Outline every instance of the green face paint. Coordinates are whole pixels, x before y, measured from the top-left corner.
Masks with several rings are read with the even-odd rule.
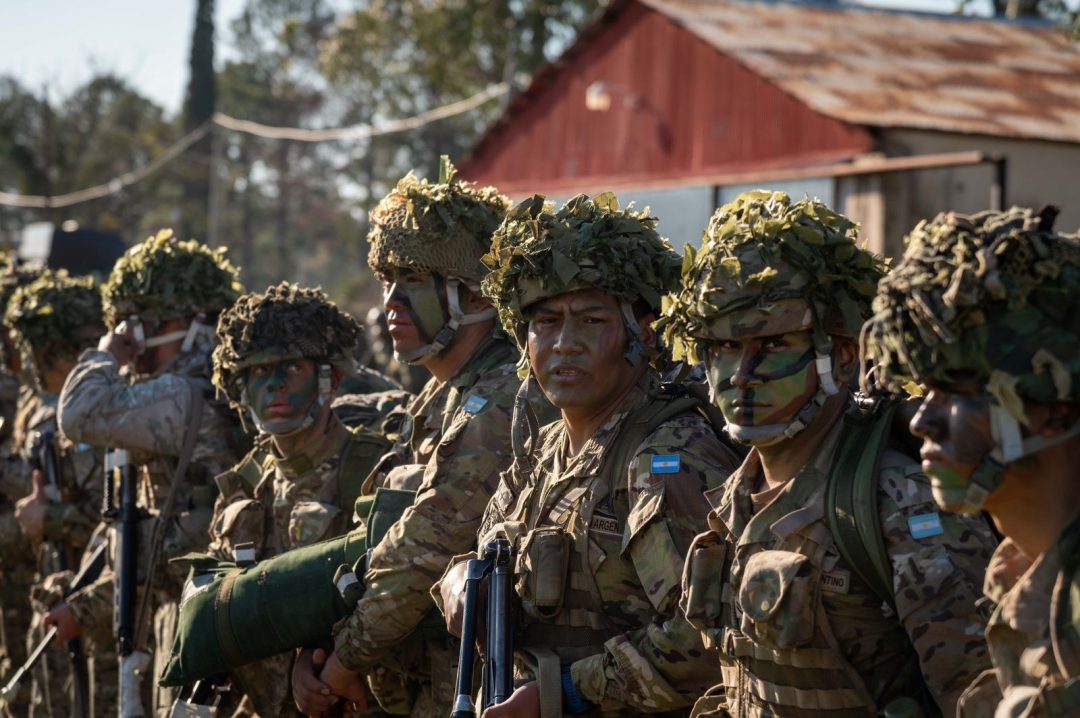
[[[383,302],[390,334],[393,341],[395,354],[406,356],[420,348],[430,344],[443,326],[449,321],[450,317],[446,302],[445,279],[438,275],[417,272],[404,268],[397,268],[391,271],[381,272],[379,277],[383,287]]]
[[[730,424],[749,427],[785,424],[791,422],[817,391],[818,385],[811,334],[807,330],[773,336],[763,337],[743,337],[709,342],[706,366],[714,404],[718,406]]]
[[[248,373],[248,395],[251,409],[259,426],[270,433],[290,431],[300,426],[307,417],[318,399],[318,383],[315,361],[308,359],[295,359],[252,366]]]

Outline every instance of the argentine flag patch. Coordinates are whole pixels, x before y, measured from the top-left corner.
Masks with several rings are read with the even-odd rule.
[[[908,518],[909,529],[912,537],[916,539],[922,539],[932,537],[944,533],[944,529],[941,522],[940,515],[936,512],[914,516]]]
[[[681,467],[681,457],[677,454],[671,455],[656,455],[651,458],[651,474],[669,474],[678,473]]]
[[[473,394],[465,403],[463,407],[464,411],[470,414],[476,414],[481,411],[488,401],[489,400]]]

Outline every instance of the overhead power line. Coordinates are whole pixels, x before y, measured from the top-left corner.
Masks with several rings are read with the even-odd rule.
[[[497,83],[470,97],[423,112],[411,117],[373,124],[363,123],[345,127],[314,130],[294,127],[277,127],[239,119],[220,113],[215,113],[212,118],[167,148],[158,156],[143,166],[115,177],[106,182],[66,194],[50,196],[0,192],[0,205],[29,208],[62,208],[115,194],[155,173],[204,137],[214,125],[227,129],[269,139],[314,142],[353,140],[393,134],[416,129],[440,120],[463,114],[509,92],[509,83]]]

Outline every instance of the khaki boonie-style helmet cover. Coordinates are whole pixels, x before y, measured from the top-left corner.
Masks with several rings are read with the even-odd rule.
[[[1080,401],[1080,314],[1075,310],[1080,293],[1080,235],[1054,233],[1052,226],[1056,211],[1051,208],[1040,213],[1016,207],[1004,212],[987,211],[972,216],[948,212],[919,224],[907,237],[904,258],[881,283],[873,303],[874,314],[864,333],[863,358],[875,387],[891,392],[920,393],[920,383],[948,389],[961,380],[973,380],[986,386],[1004,409],[1020,422],[1024,422],[1023,398],[1035,402]]]
[[[870,314],[870,304],[877,283],[885,271],[885,260],[856,246],[857,224],[818,201],[806,199],[793,203],[786,193],[757,190],[745,193],[716,211],[709,222],[700,251],[687,245],[682,265],[682,288],[665,302],[664,315],[658,325],[672,348],[674,358],[703,362],[703,346],[708,340],[744,336],[769,336],[813,328],[817,345],[828,341],[828,335],[857,338],[862,324]]]
[[[591,199],[584,195],[575,196],[556,212],[552,203],[537,195],[516,205],[495,233],[490,253],[483,259],[491,271],[482,283],[482,292],[493,301],[505,330],[516,338],[523,350],[527,307],[539,301],[572,291],[596,288],[632,305],[640,300],[654,310],[659,310],[663,295],[674,289],[679,279],[680,257],[656,231],[656,220],[645,211],[621,210],[615,194],[605,193]]]
[[[243,370],[250,366],[304,358],[330,364],[349,375],[356,369],[352,354],[363,330],[354,318],[342,310],[319,289],[303,288],[284,282],[267,289],[264,294],[250,293],[241,297],[219,317],[217,328],[218,343],[212,355],[214,367],[212,380],[215,386],[228,396],[233,407],[241,409]]]
[[[102,322],[102,303],[99,288],[91,277],[72,277],[64,270],[44,272],[33,282],[16,290],[8,305],[4,323],[13,329],[21,350],[26,356],[47,355],[46,359],[75,359],[84,348],[94,345],[104,330]]]
[[[488,251],[492,234],[503,219],[510,201],[491,187],[478,188],[457,178],[455,169],[445,155],[442,160],[439,183],[418,180],[410,171],[370,214],[368,265],[376,272],[405,267],[421,272],[459,278],[473,284],[478,283],[486,272],[480,258]]]
[[[224,248],[212,249],[194,240],[180,241],[175,238],[171,229],[163,229],[154,236],[132,247],[120,258],[102,289],[106,325],[111,330],[127,317],[134,315],[153,323],[192,316],[205,312],[216,312],[230,306],[243,291],[237,270],[226,258]]]

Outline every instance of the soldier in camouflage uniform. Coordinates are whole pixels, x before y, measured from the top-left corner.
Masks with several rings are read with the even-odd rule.
[[[217,329],[218,345],[213,354],[215,387],[228,396],[233,408],[248,415],[261,433],[252,452],[236,466],[217,478],[220,493],[211,527],[211,552],[226,560],[257,561],[348,532],[352,523],[353,504],[369,471],[391,444],[380,436],[364,429],[350,430],[338,419],[330,401],[344,377],[356,371],[352,352],[362,327],[317,289],[303,289],[284,282],[262,294],[246,294],[220,316]],[[298,715],[288,687],[293,653],[238,668],[232,675],[258,715],[267,718]]]
[[[24,638],[31,622],[32,612],[26,599],[34,578],[35,560],[29,541],[16,522],[14,512],[15,502],[32,490],[30,468],[14,444],[14,428],[18,407],[33,399],[33,392],[27,381],[27,374],[23,369],[20,355],[5,323],[0,329],[0,352],[4,364],[0,371],[0,397],[3,422],[0,426],[0,675],[7,676],[22,663],[26,656]],[[0,312],[5,312],[10,299],[18,288],[29,284],[40,275],[40,271],[18,266],[13,258],[6,256],[0,269]],[[25,716],[28,710],[29,690],[20,690],[4,704],[0,701],[0,716]]]
[[[100,518],[101,509],[103,452],[72,443],[57,433],[56,410],[58,394],[81,351],[95,344],[103,329],[100,292],[92,278],[74,279],[62,271],[48,272],[16,292],[8,307],[5,320],[36,388],[34,399],[23,406],[17,426],[17,438],[25,460],[45,450],[52,451],[56,461],[58,487],[46,487],[43,473],[34,471],[34,491],[16,504],[15,517],[37,551],[37,578],[31,594],[35,615],[27,639],[28,649],[39,642],[45,631],[41,619],[61,597]],[[72,664],[65,649],[50,649],[33,674],[31,716],[73,716],[72,701]],[[96,658],[101,671],[109,671],[109,649],[108,645]],[[51,435],[51,446],[41,446],[44,436]]]
[[[649,363],[659,355],[652,324],[664,294],[677,284],[680,258],[655,231],[655,218],[620,208],[613,194],[590,198],[579,195],[559,210],[539,196],[515,206],[497,233],[485,261],[492,270],[482,286],[527,353],[523,364],[562,417],[532,439],[533,452],[520,452],[484,515],[480,544],[505,536],[516,549],[515,586],[521,609],[515,638],[517,691],[503,704],[487,709],[485,716],[544,716],[570,714],[637,715],[643,713],[683,713],[719,676],[715,655],[709,655],[693,627],[677,617],[682,559],[694,536],[704,528],[708,506],[701,493],[720,484],[738,462],[694,404],[677,406],[659,387],[659,376]],[[464,563],[450,569],[439,590],[451,625],[458,623]]]
[[[313,680],[309,656],[299,659],[292,683],[298,703],[309,714],[320,715],[334,699],[327,692],[345,693],[358,674],[367,674],[372,691],[387,712],[438,715],[451,703],[458,650],[436,621],[432,628],[425,619],[435,608],[428,592],[452,557],[473,550],[480,518],[511,455],[510,421],[517,384],[515,366],[519,356],[505,336],[496,331],[494,310],[480,294],[479,283],[485,271],[480,260],[504,214],[508,201],[491,188],[475,188],[459,181],[445,157],[439,183],[428,183],[407,175],[371,214],[369,264],[383,285],[383,297],[397,359],[424,366],[433,376],[409,407],[410,420],[397,446],[368,480],[370,487],[417,489],[415,502],[368,556],[364,595],[336,637],[335,648],[321,672],[322,683]],[[544,417],[551,413],[539,401],[535,409]]]
[[[997,606],[985,632],[995,670],[986,672],[962,698],[959,716],[1080,716],[1080,495],[1074,461],[1080,446],[1080,330],[1075,309],[1080,296],[1080,236],[1054,233],[1052,225],[1056,211],[1008,210],[974,215],[944,214],[921,224],[909,235],[904,259],[880,285],[874,304],[875,315],[864,333],[864,352],[877,387],[893,392],[926,390],[920,410],[911,423],[912,431],[923,438],[923,465],[931,479],[935,498],[943,509],[966,513],[989,512],[1005,537],[988,567],[984,592]]]
[[[138,602],[137,619],[141,619],[135,661],[145,661],[144,652],[158,647],[153,668],[143,667],[137,673],[159,675],[172,644],[184,575],[179,567],[170,567],[167,559],[205,549],[216,490],[212,478],[239,461],[248,449],[235,415],[224,402],[216,400],[210,380],[210,354],[215,344],[214,321],[242,292],[237,271],[219,250],[212,250],[195,241],[177,241],[168,229],[129,249],[117,263],[102,290],[107,333],[96,348],[83,353],[61,392],[59,411],[60,429],[71,441],[129,451],[134,462],[142,467],[139,504],[149,509],[153,517],[140,525],[140,570],[149,566],[150,537],[159,522],[161,541],[153,583]],[[111,634],[114,574],[108,570],[98,582],[79,592],[49,613],[63,639],[82,632],[101,642]],[[149,714],[166,716],[173,700],[172,691],[141,681],[144,692],[152,688]],[[180,456],[188,429],[196,432],[190,457]],[[174,476],[177,465],[185,458],[191,459],[184,477]],[[160,515],[172,491],[175,509],[169,517]]]
[[[850,385],[858,370],[857,337],[884,267],[881,259],[855,246],[856,225],[817,201],[792,202],[784,193],[747,192],[713,214],[699,252],[687,247],[682,288],[664,312],[665,334],[675,342],[675,353],[705,364],[714,403],[723,411],[731,437],[752,448],[744,463],[722,488],[708,493],[710,531],[698,537],[687,558],[683,610],[722,655],[723,681],[697,703],[695,714],[742,716],[873,716],[880,710],[908,710],[907,715],[952,715],[962,688],[989,663],[980,634],[986,618],[976,606],[977,589],[995,542],[988,525],[979,518],[939,514],[920,466],[885,437],[874,446],[856,446],[856,455],[876,450],[878,463],[864,472],[870,508],[855,521],[870,527],[880,517],[880,554],[885,587],[876,592],[867,566],[844,555],[833,529],[830,487],[856,471],[840,460],[856,419]]]

